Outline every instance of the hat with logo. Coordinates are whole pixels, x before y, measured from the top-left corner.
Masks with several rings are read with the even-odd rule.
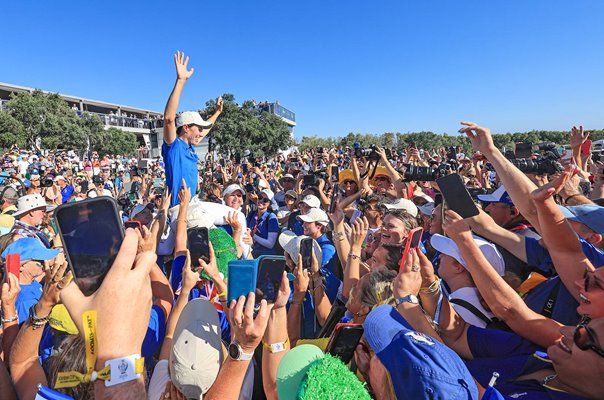
[[[194,111],[187,111],[181,113],[177,115],[175,123],[177,128],[186,125],[196,125],[202,128],[210,128],[212,125],[212,123],[205,121],[198,112]]]
[[[326,213],[322,210],[318,208],[311,208],[307,214],[302,214],[297,217],[300,220],[304,222],[314,222],[319,223],[325,226],[329,224],[329,219]]]
[[[391,203],[386,203],[382,204],[389,210],[398,209],[404,210],[413,217],[417,217],[418,209],[416,205],[412,201],[402,198],[400,198]]]
[[[320,208],[321,202],[320,204],[320,200],[315,196],[313,195],[306,195],[300,202],[304,203],[310,207],[313,208]]]
[[[395,308],[389,305],[380,305],[369,313],[364,323],[364,330],[367,341],[384,366],[389,372],[397,399],[402,400],[412,400],[425,398],[452,399],[479,399],[479,393],[472,376],[459,356],[447,346],[429,336],[414,330]]]
[[[502,185],[495,190],[495,191],[490,194],[482,195],[477,195],[478,200],[482,202],[489,203],[503,203],[511,206],[513,203],[504,186]]]
[[[582,204],[584,205],[562,207],[560,206],[566,218],[569,220],[581,223],[585,225],[590,229],[599,234],[604,236],[604,207],[593,204]]]
[[[214,305],[204,299],[198,298],[190,301],[184,308],[178,320],[174,333],[172,347],[169,359],[170,376],[173,383],[180,392],[188,399],[202,399],[204,394],[209,390],[216,378],[223,360],[220,322]]]
[[[474,241],[484,256],[499,275],[504,275],[505,271],[505,263],[503,257],[495,245],[476,236],[474,236]],[[453,240],[439,234],[434,234],[430,240],[432,247],[438,251],[454,258],[467,269],[467,262],[464,260],[458,247]]]
[[[2,253],[2,258],[6,258],[8,255],[18,253],[20,254],[20,260],[22,264],[24,261],[37,260],[44,261],[53,259],[59,254],[60,250],[58,249],[47,249],[38,238],[29,237],[25,237],[17,240],[8,245]]]
[[[244,195],[245,197],[246,192],[244,188],[237,184],[230,184],[223,190],[222,195],[223,198],[235,192],[236,191],[240,191],[243,197]]]
[[[42,208],[46,209],[46,202],[43,197],[39,194],[35,193],[35,194],[26,195],[19,198],[17,204],[17,212],[13,213],[13,217],[17,218],[28,212],[33,210]]]
[[[260,193],[265,195],[268,200],[272,202],[272,201],[274,197],[274,193],[272,190],[268,189],[262,189],[260,192]]]

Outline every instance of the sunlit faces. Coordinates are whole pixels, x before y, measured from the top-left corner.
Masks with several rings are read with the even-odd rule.
[[[184,133],[183,138],[187,142],[192,145],[196,145],[200,142],[203,137],[203,128],[196,125],[184,125],[183,127]]]
[[[243,195],[241,191],[237,190],[233,192],[224,197],[225,204],[230,207],[235,209],[239,209],[242,206],[243,202]]]
[[[318,223],[314,222],[303,222],[303,226],[304,234],[315,239],[319,238],[322,234],[322,225]]]
[[[367,266],[372,270],[386,265],[388,253],[387,250],[380,246],[373,251],[372,256],[368,259],[366,261]]]
[[[406,228],[405,223],[398,218],[387,214],[384,218],[382,223],[381,230],[381,243],[390,244],[402,244],[406,238],[408,233],[408,229]]]
[[[490,203],[484,208],[485,212],[491,216],[497,225],[501,226],[505,226],[509,221],[515,217],[515,213],[513,211],[512,206],[504,203]]]

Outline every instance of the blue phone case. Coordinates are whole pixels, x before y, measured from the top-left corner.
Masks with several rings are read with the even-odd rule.
[[[233,300],[237,300],[242,295],[246,297],[251,292],[255,292],[257,279],[258,260],[236,260],[228,262],[228,282],[227,305]]]

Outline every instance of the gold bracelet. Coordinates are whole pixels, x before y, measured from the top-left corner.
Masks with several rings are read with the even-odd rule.
[[[436,280],[431,283],[428,287],[424,287],[420,288],[420,292],[423,293],[432,294],[439,290],[440,288],[441,280],[442,279],[438,278]]]

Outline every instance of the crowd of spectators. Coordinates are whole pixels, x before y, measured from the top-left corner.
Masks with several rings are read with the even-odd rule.
[[[351,147],[318,148],[267,158],[248,154],[200,161],[194,149],[220,116],[224,102],[218,98],[216,112],[205,121],[198,112],[177,112],[182,89],[193,74],[183,53],[175,54],[176,82],[166,106],[162,158],[140,165],[137,160],[115,155],[81,160],[72,153],[41,154],[15,149],[4,154],[0,199],[0,250],[3,262],[0,392],[3,399],[66,398],[169,399],[604,399],[604,274],[600,268],[604,263],[604,165],[580,151],[589,135],[576,127],[569,132],[572,156],[548,161],[556,168],[543,170],[542,153],[530,154],[525,161],[510,160],[494,145],[489,129],[464,121],[459,133],[469,138],[473,149],[418,149],[413,143],[394,149]],[[98,290],[86,297],[77,285],[52,213],[86,199],[105,196],[115,198],[121,220],[140,222],[140,229],[128,228],[114,262]],[[228,274],[232,266],[283,256],[286,267],[272,301],[255,301],[258,291],[228,301],[231,282],[247,278]],[[463,219],[447,201],[435,179],[458,173],[478,211]],[[203,228],[209,231],[209,258],[191,259],[199,251],[188,241],[188,233]],[[19,276],[7,271],[6,262],[14,254],[20,254]],[[346,329],[363,333],[348,337],[339,351],[331,346]],[[422,234],[418,244],[406,249],[414,232]]]

